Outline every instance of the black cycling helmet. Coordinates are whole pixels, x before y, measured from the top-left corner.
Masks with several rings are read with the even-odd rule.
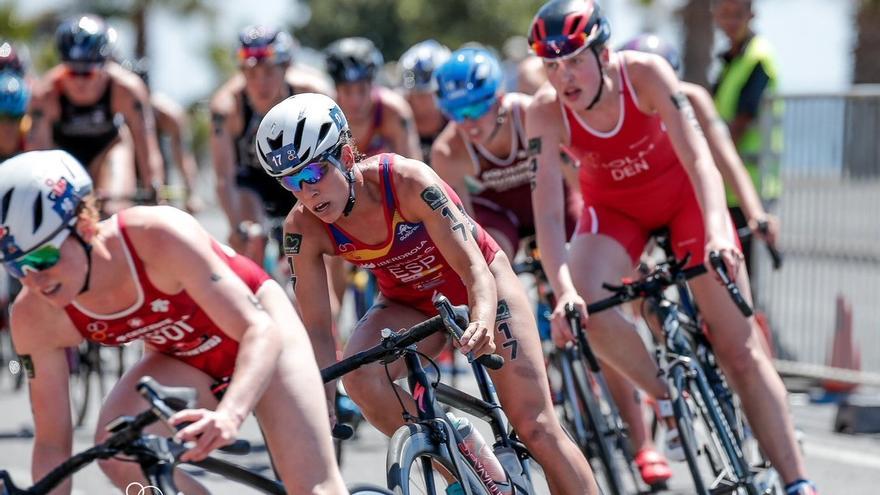
[[[645,33],[637,36],[628,41],[621,46],[620,50],[630,50],[655,54],[660,56],[667,60],[675,72],[679,73],[682,65],[681,58],[677,49],[671,44],[654,34],[649,33]]]
[[[327,71],[335,83],[363,81],[365,80],[372,81],[384,63],[382,55],[371,40],[361,37],[351,37],[338,40],[329,45],[325,50]]]
[[[19,54],[14,46],[9,41],[2,41],[0,44],[0,72],[10,71],[19,76],[23,76],[26,69],[26,65],[23,59]]]
[[[273,65],[286,64],[292,61],[295,44],[291,35],[271,27],[259,25],[254,25],[244,28],[239,35],[239,46],[237,52],[237,59],[240,65],[252,66],[261,61],[266,61]]]
[[[60,24],[56,31],[56,44],[62,61],[69,63],[94,64],[102,64],[110,58],[116,38],[116,32],[100,17],[90,14],[83,14],[66,20]]]
[[[599,59],[599,53],[611,36],[610,22],[603,16],[599,3],[595,0],[551,0],[540,8],[533,20],[529,32],[529,45],[536,55],[545,59],[563,59],[577,54],[587,48],[591,49],[599,65],[601,75],[604,79],[604,70]],[[587,109],[592,108],[600,98],[603,86],[600,82],[598,91]]]

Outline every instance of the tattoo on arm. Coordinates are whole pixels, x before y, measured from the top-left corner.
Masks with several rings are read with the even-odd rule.
[[[44,116],[44,112],[42,110],[36,109],[38,110],[34,110],[30,113],[31,115],[32,120],[36,122],[37,121],[41,120]]]
[[[263,306],[260,302],[258,298],[253,294],[249,294],[248,299],[255,308],[259,310],[264,311],[265,310]]]
[[[451,210],[446,206],[441,210],[441,214],[448,219],[452,224],[451,228],[452,232],[459,231],[464,241],[467,241],[467,237],[466,228],[463,223],[459,222],[455,217]]]
[[[134,102],[134,110],[140,114],[143,114],[144,109],[143,106],[142,102],[140,100],[136,99]]]
[[[24,369],[26,373],[28,379],[35,379],[35,368],[32,359],[30,355],[20,355],[19,358]]]
[[[542,138],[537,137],[529,139],[528,144],[528,154],[531,156],[535,156],[541,153],[542,147]]]
[[[213,131],[215,136],[219,136],[223,134],[225,129],[225,125],[226,117],[224,114],[213,112],[211,115],[211,119]]]
[[[529,167],[530,179],[531,190],[535,191],[537,184],[537,168],[538,166],[537,157],[532,157],[529,163]]]
[[[290,272],[290,280],[292,287],[293,290],[295,290],[297,281],[297,276],[296,278],[294,267],[293,260],[291,256],[288,256],[287,259]]]
[[[217,282],[221,280],[222,278],[222,276],[216,273],[211,273],[210,278],[212,282]]]
[[[693,108],[687,96],[682,91],[678,91],[671,95],[671,99],[674,105],[683,115],[688,123],[701,135],[703,135],[703,131],[700,125]]]
[[[283,240],[283,248],[284,254],[289,255],[287,256],[300,254],[301,245],[302,241],[302,235],[298,233],[285,233]]]
[[[432,210],[436,210],[442,207],[448,203],[448,199],[443,191],[436,185],[429,186],[421,192],[421,198]]]

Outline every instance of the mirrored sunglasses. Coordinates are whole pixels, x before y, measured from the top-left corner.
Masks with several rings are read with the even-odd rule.
[[[330,166],[325,162],[314,162],[306,165],[296,172],[292,174],[284,176],[278,178],[279,183],[287,190],[293,192],[302,192],[302,183],[313,184],[318,183],[330,171]]]
[[[532,43],[531,48],[538,57],[552,59],[566,57],[575,53],[587,46],[588,38],[587,34],[583,32],[579,32],[568,36],[556,36]]]
[[[22,278],[28,273],[34,273],[54,267],[60,260],[61,255],[60,252],[61,246],[71,232],[69,227],[58,232],[55,237],[45,244],[29,252],[25,255],[14,260],[3,262],[3,266],[10,275],[18,279]]]
[[[476,120],[484,116],[491,108],[493,104],[493,99],[490,98],[486,100],[465,106],[448,110],[446,113],[448,117],[457,122],[462,122],[465,120]]]

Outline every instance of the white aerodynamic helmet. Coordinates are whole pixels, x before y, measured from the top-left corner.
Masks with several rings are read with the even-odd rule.
[[[292,173],[311,162],[323,160],[327,155],[336,152],[343,139],[349,132],[347,119],[336,103],[325,95],[313,93],[303,93],[289,97],[271,108],[261,121],[257,132],[255,144],[258,158],[265,172],[273,177],[281,177]]]
[[[0,261],[6,262],[14,260],[51,241],[66,228],[75,225],[78,208],[84,197],[91,193],[93,185],[90,176],[79,162],[64,150],[26,152],[0,164]]]

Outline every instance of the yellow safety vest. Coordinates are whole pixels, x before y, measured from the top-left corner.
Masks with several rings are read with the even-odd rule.
[[[742,53],[723,66],[714,96],[715,104],[721,118],[729,124],[735,119],[741,94],[744,87],[759,62],[770,79],[764,95],[772,94],[776,90],[777,73],[770,46],[764,38],[755,35],[748,42]],[[762,163],[766,169],[763,178],[758,164],[763,150],[763,138],[759,124],[760,117],[756,118],[749,126],[736,144],[737,149],[762,199],[771,199],[778,198],[781,192],[781,182],[779,176],[779,158],[782,148],[782,132],[777,122],[782,110],[781,102],[777,101],[773,106],[774,120],[770,141],[772,153],[767,157],[772,157],[769,163]],[[727,192],[728,206],[738,206],[738,200],[729,186]]]

